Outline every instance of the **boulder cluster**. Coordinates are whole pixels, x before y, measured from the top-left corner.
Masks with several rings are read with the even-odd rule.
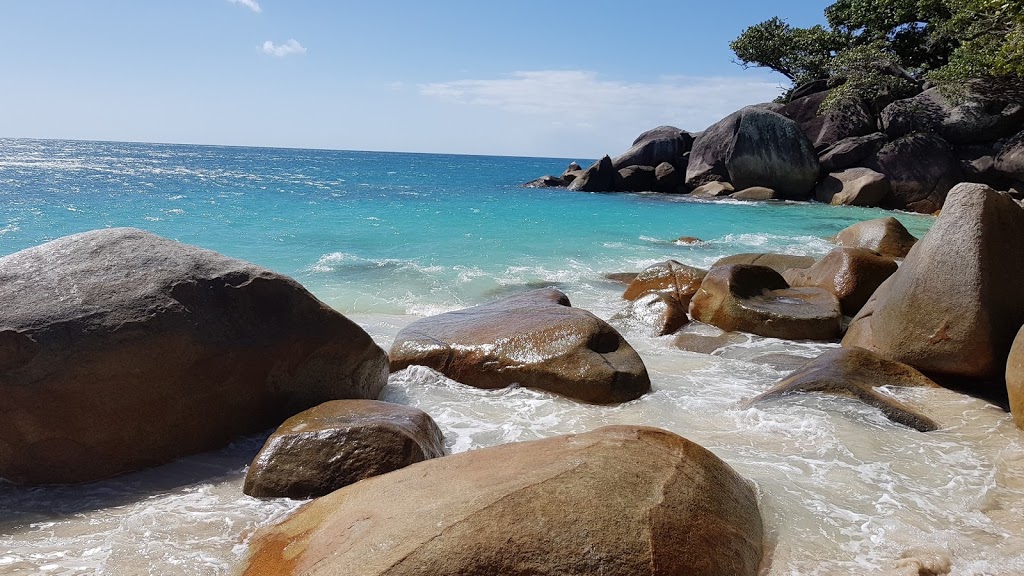
[[[842,101],[823,106],[831,91],[826,83],[818,82],[796,91],[791,102],[754,105],[735,112],[698,134],[665,125],[641,134],[628,151],[614,159],[607,156],[585,169],[573,162],[561,176],[546,176],[525,185],[532,187],[560,187],[589,192],[655,192],[685,194],[701,198],[729,197],[742,200],[816,200],[823,203],[883,207],[931,214],[941,209],[950,190],[960,182],[982,183],[1020,198],[1024,190],[1024,87],[977,80],[954,86],[930,87],[909,98],[888,102]]]

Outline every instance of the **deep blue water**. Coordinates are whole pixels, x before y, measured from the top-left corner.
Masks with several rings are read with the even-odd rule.
[[[604,287],[603,272],[634,270],[667,257],[704,267],[722,255],[747,251],[780,251],[823,255],[831,246],[823,240],[849,224],[883,214],[876,210],[818,205],[691,201],[682,197],[648,194],[588,194],[555,189],[525,189],[519,185],[540,175],[561,172],[571,159],[554,159],[72,141],[0,140],[0,255],[65,235],[102,227],[131,226],[249,260],[294,277],[342,312],[424,313],[474,304],[524,287],[555,283],[577,293]],[[931,217],[898,214],[913,232],[921,234],[930,226]],[[698,247],[676,245],[672,241],[685,234],[709,241]]]

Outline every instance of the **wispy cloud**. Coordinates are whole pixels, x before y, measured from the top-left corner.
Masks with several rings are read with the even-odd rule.
[[[281,44],[276,44],[269,40],[265,41],[262,46],[262,50],[264,53],[278,57],[285,57],[291,55],[305,54],[308,50],[300,44],[296,39],[290,39],[286,42]]]
[[[629,82],[601,79],[596,72],[580,70],[517,71],[505,77],[493,79],[471,79],[418,85],[420,94],[445,101],[499,109],[520,115],[545,117],[553,122],[584,128],[596,128],[609,123],[653,126],[659,124],[672,123],[686,129],[701,129],[743,106],[771,100],[780,93],[778,82],[759,77],[664,77],[652,82]]]
[[[229,3],[243,6],[256,13],[261,13],[262,9],[257,0],[228,0]]]

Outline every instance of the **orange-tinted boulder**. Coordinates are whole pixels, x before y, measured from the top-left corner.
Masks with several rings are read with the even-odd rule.
[[[792,287],[815,287],[827,290],[839,299],[843,313],[848,316],[856,314],[881,284],[899,268],[893,259],[884,257],[866,249],[840,247],[833,250],[821,260],[809,268],[788,270],[783,276]]]
[[[1022,327],[1015,339],[1008,357],[1005,375],[1011,412],[1018,428],[1024,431],[1024,327]]]
[[[857,223],[843,230],[836,235],[835,240],[838,245],[851,248],[861,248],[876,252],[883,256],[903,259],[918,240],[896,218],[886,217]]]
[[[639,274],[632,281],[623,293],[623,298],[627,300],[634,300],[646,294],[655,292],[671,294],[686,308],[707,272],[681,263],[674,260],[668,260],[648,267]]]

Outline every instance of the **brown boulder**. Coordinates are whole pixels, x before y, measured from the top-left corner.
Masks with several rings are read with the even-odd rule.
[[[684,180],[684,172],[676,169],[673,165],[667,162],[663,162],[655,167],[656,186],[655,190],[659,192],[668,193],[680,193],[685,191]]]
[[[360,480],[393,471],[417,462],[445,455],[443,435],[431,417],[419,409],[375,400],[339,400],[324,403],[287,419],[268,439],[249,467],[243,490],[245,494],[257,497],[284,497],[296,499],[319,497]]]
[[[954,155],[951,147],[943,140],[934,134],[914,133],[900,138],[885,145],[873,156],[866,161],[866,166],[889,177],[892,192],[886,197],[885,208],[905,209],[921,213],[930,214],[942,208],[947,193],[961,178],[959,162]]]
[[[788,339],[832,340],[840,335],[840,307],[837,298],[828,291],[817,288],[790,288],[780,274],[769,267],[743,264],[713,267],[704,279],[699,290],[690,303],[690,314],[693,319],[730,331],[742,331],[769,337]]]
[[[639,297],[629,302],[624,311],[616,315],[616,319],[632,322],[651,329],[654,335],[661,336],[672,334],[690,321],[687,315],[687,305],[682,304],[676,296],[664,293],[652,292]]]
[[[841,246],[852,248],[861,248],[875,252],[881,255],[896,258],[904,258],[918,240],[898,220],[892,217],[885,217],[855,224],[839,232],[835,238],[835,242]]]
[[[85,482],[158,464],[223,446],[234,437],[263,430],[304,409],[336,398],[375,398],[387,381],[387,357],[364,330],[320,301],[293,280],[260,267],[133,229],[119,228],[73,235],[0,258],[0,409],[0,478],[29,484]]]
[[[1002,378],[1011,345],[1018,329],[1024,322],[1024,300],[1020,296],[1020,288],[1024,283],[1024,228],[1024,211],[1008,196],[981,184],[960,184],[951,191],[945,207],[928,234],[911,250],[901,268],[881,286],[853,321],[843,342],[843,346],[860,346],[913,366],[925,373],[979,379]]]
[[[803,365],[766,392],[746,402],[743,407],[750,407],[765,400],[795,393],[818,392],[854,398],[881,410],[888,419],[923,432],[937,430],[938,426],[934,421],[893,398],[876,392],[874,388],[882,386],[919,387],[936,387],[936,384],[911,366],[890,360],[864,349],[855,347],[830,350]]]
[[[821,260],[806,269],[792,269],[783,274],[786,281],[793,287],[815,287],[827,290],[838,298],[844,315],[851,316],[857,313],[881,284],[897,270],[898,266],[894,260],[864,249],[839,247],[833,250]]]
[[[1008,357],[1005,375],[1007,390],[1009,399],[1010,409],[1017,427],[1024,431],[1024,327],[1022,327],[1015,338]]]
[[[745,480],[711,452],[672,433],[653,428],[613,426],[586,433],[482,449],[419,463],[395,472],[359,482],[310,503],[278,525],[259,531],[252,545],[243,576],[331,575],[390,576],[522,575],[549,576],[595,575],[618,576],[697,574],[708,576],[755,576],[763,554],[763,529],[755,492]]]
[[[658,185],[654,167],[649,166],[631,165],[617,171],[615,181],[615,190],[625,192],[646,192],[655,191]]]
[[[707,273],[706,271],[683,264],[674,260],[670,260],[647,267],[629,285],[623,293],[623,298],[627,300],[634,300],[646,294],[654,292],[668,294],[680,302],[684,309],[689,305],[690,300],[698,289],[702,280]]]
[[[717,197],[730,195],[736,190],[729,182],[713,181],[694,188],[688,195],[698,197]]]
[[[815,263],[814,257],[769,253],[743,253],[723,257],[715,262],[712,267],[723,266],[733,264],[750,264],[769,267],[780,274],[790,269],[797,269],[808,268]]]
[[[591,192],[607,192],[614,191],[615,180],[617,172],[613,166],[610,157],[604,156],[585,170],[571,181],[568,186],[569,190]]]
[[[533,291],[487,304],[418,320],[400,331],[396,337],[390,353],[392,372],[414,365],[430,367],[461,383],[485,389],[502,388],[514,384],[546,390],[592,403],[620,402],[636,399],[650,389],[649,376],[641,358],[614,328],[587,311],[571,307],[567,296],[556,289],[548,288]]]
[[[774,190],[760,186],[752,186],[730,195],[730,198],[739,200],[756,201],[764,201],[778,199],[778,196]]]
[[[830,174],[821,180],[816,187],[815,193],[816,199],[820,202],[835,205],[878,206],[890,192],[891,188],[888,178],[884,175],[867,168],[851,168],[846,170]]]

